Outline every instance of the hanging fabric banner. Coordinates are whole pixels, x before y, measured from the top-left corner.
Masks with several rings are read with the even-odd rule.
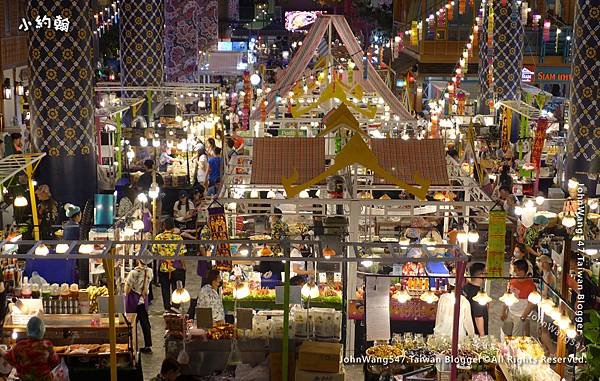
[[[546,132],[548,127],[548,120],[544,118],[540,118],[537,122],[537,126],[534,140],[532,148],[531,161],[535,167],[535,168],[539,169],[540,167],[541,156],[543,149],[546,136]]]
[[[208,208],[208,222],[212,240],[228,240],[229,236],[225,216],[225,209],[221,204],[220,206]],[[216,256],[230,257],[231,255],[230,245],[227,243],[219,243],[216,248]],[[216,268],[221,271],[230,271],[232,268],[232,263],[228,261],[217,261]]]
[[[512,110],[506,107],[504,107],[502,111],[502,116],[501,147],[503,152],[506,153],[510,148],[510,136],[511,132],[512,114]]]
[[[418,46],[418,39],[419,41],[418,34],[418,22],[416,21],[412,21],[411,26],[410,39],[412,47],[413,46]]]
[[[489,212],[488,239],[488,252],[486,265],[487,269],[487,275],[494,277],[503,277],[505,247],[506,225],[506,215],[505,211],[493,210]]]

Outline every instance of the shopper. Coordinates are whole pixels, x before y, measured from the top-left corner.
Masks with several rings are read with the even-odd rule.
[[[184,287],[186,278],[184,261],[178,260],[172,260],[161,258],[159,268],[159,279],[163,301],[164,310],[167,312],[171,309],[171,294],[176,288],[176,282],[181,280]],[[162,233],[158,234],[154,239],[158,241],[175,241],[182,240],[181,236],[174,232],[175,226],[174,219],[168,216],[163,223],[164,229]],[[178,244],[174,243],[165,243],[163,244],[157,244],[153,245],[153,250],[155,254],[165,257],[171,257],[175,256],[177,250]],[[179,254],[183,256],[186,251],[185,246],[181,245]],[[178,307],[174,305],[173,307]]]
[[[450,292],[442,294],[439,298],[437,305],[436,322],[435,320],[434,335],[439,336],[452,337],[453,329],[453,319],[449,319],[450,316],[454,316],[454,310],[456,303],[456,293],[453,291],[454,287],[450,287]],[[475,336],[475,331],[472,318],[471,308],[469,302],[465,296],[461,294],[459,321],[459,338],[463,338],[466,336]]]
[[[537,264],[540,269],[542,274],[542,278],[543,282],[540,283],[540,292],[543,298],[553,296],[549,291],[549,287],[556,291],[556,277],[553,272],[552,268],[553,266],[553,262],[551,258],[546,255],[541,255],[537,260]]]
[[[512,193],[511,188],[501,185],[499,188],[499,199],[502,203],[503,209],[511,219],[516,219],[515,208],[518,204],[518,200]]]
[[[522,243],[517,243],[514,248],[513,255],[509,264],[509,274],[512,278],[516,276],[514,268],[514,263],[518,260],[525,260],[528,266],[526,276],[532,277],[534,273],[534,269],[532,263],[527,259],[527,255],[528,249],[526,245]]]
[[[233,126],[232,130],[231,137],[234,142],[234,146],[237,152],[242,152],[242,151],[244,147],[244,138],[238,135],[239,128],[239,124],[235,123]]]
[[[141,202],[137,198],[138,194],[136,190],[133,186],[129,186],[125,189],[125,193],[119,202],[118,210],[117,211],[117,216],[120,217],[130,216],[133,212],[134,209],[139,210],[141,215],[142,210],[143,206]]]
[[[522,259],[514,262],[514,266],[515,276],[520,279],[510,279],[507,291],[512,293],[518,298],[518,302],[514,303],[510,307],[504,306],[501,318],[504,323],[503,330],[505,335],[526,336],[530,336],[530,325],[529,316],[536,306],[528,301],[529,294],[537,289],[531,277],[527,277],[528,265],[526,261]]]
[[[538,215],[534,217],[533,225],[525,231],[524,238],[524,243],[533,250],[528,250],[528,254],[529,253],[537,257],[539,255],[536,250],[543,230],[548,224],[548,218],[542,215]]]
[[[10,135],[6,135],[5,140],[5,148],[4,157],[6,157],[15,154],[22,154],[22,133],[11,133]]]
[[[160,373],[155,377],[150,380],[153,381],[173,381],[177,380],[181,372],[179,363],[175,359],[171,358],[166,358],[162,363]]]
[[[137,182],[138,191],[142,192],[147,193],[149,189],[153,182],[153,178],[154,166],[155,164],[153,160],[149,159],[144,161],[144,165],[145,171],[140,177]],[[156,176],[155,181],[159,187],[163,187],[164,181],[161,175],[158,172],[154,175]]]
[[[27,324],[27,334],[28,338],[20,340],[7,352],[2,354],[8,363],[16,368],[19,378],[23,381],[53,381],[52,371],[61,361],[54,351],[52,342],[43,339],[45,332],[45,326],[42,320],[38,316],[31,317]]]
[[[230,137],[226,140],[227,149],[227,163],[229,164],[233,158],[239,154],[235,147],[235,143],[233,139]]]
[[[35,192],[37,199],[37,207],[39,222],[40,235],[43,240],[47,240],[54,239],[53,235],[54,231],[53,226],[57,224],[58,220],[58,204],[52,197],[49,186],[45,184],[41,184]]]
[[[63,229],[63,240],[80,240],[80,229],[81,213],[81,209],[77,206],[67,203],[64,207],[66,216],[69,220],[64,224]]]
[[[141,326],[144,338],[144,347],[139,350],[143,353],[152,353],[152,346],[151,327],[148,312],[148,306],[149,302],[148,297],[153,277],[153,271],[151,267],[152,259],[148,258],[136,260],[137,264],[135,268],[130,271],[125,282],[125,286],[124,290],[126,297],[128,312],[132,312],[131,309],[135,310],[137,320]],[[128,304],[135,304],[135,306],[131,306]]]
[[[202,146],[197,150],[196,160],[196,164],[194,172],[195,173],[194,178],[196,183],[196,187],[202,186],[205,190],[208,185],[208,179],[209,167],[208,158],[206,154],[206,150],[204,146]]]
[[[175,220],[178,227],[183,230],[188,229],[194,229],[195,210],[193,202],[190,200],[186,191],[182,190],[179,194],[179,199],[175,202],[173,210],[173,216]]]
[[[215,269],[210,269],[207,274],[206,279],[203,279],[203,286],[200,292],[197,305],[198,308],[212,308],[213,323],[220,324],[225,322],[224,310],[221,293],[221,289],[223,282],[219,271]]]
[[[208,186],[207,195],[216,195],[218,192],[218,187],[220,183],[221,177],[221,170],[222,164],[221,149],[218,147],[214,147],[214,155],[212,155],[208,158],[209,163]]]
[[[499,186],[509,188],[507,189],[512,190],[513,186],[513,181],[512,177],[510,173],[510,168],[511,168],[508,164],[504,164],[502,167],[501,172],[499,176]]]
[[[168,168],[168,165],[172,164],[174,162],[179,162],[179,160],[171,156],[172,152],[170,147],[164,146],[161,151],[161,154],[159,158],[159,170],[162,172],[166,172]]]
[[[489,314],[488,305],[482,305],[474,300],[474,298],[478,293],[478,292],[483,290],[485,279],[483,278],[486,274],[485,270],[486,270],[485,264],[478,262],[471,264],[469,271],[470,278],[467,283],[463,288],[463,294],[469,302],[471,307],[471,314],[476,333],[481,337],[488,335],[488,330]]]

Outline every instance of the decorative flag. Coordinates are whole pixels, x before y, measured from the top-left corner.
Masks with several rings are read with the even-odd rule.
[[[550,20],[546,19],[544,22],[543,27],[543,40],[544,42],[548,42],[550,39],[550,28],[551,24]]]
[[[540,118],[537,122],[536,132],[532,148],[531,161],[536,169],[539,169],[540,167],[541,156],[543,149],[546,136],[546,132],[549,124],[547,118]]]
[[[216,207],[208,207],[208,222],[212,240],[228,240],[229,236],[225,216],[225,210],[223,206],[217,202],[212,203],[220,205]],[[216,256],[232,257],[229,243],[219,243],[216,248]],[[232,268],[232,263],[229,261],[217,261],[216,265],[216,269],[222,271],[230,271]]]
[[[537,31],[539,27],[539,22],[541,18],[542,17],[538,14],[534,14],[532,17],[532,26],[534,31]]]
[[[459,14],[462,15],[465,13],[466,9],[466,0],[459,0]]]
[[[453,19],[453,7],[451,1],[452,0],[448,0],[448,2],[446,6],[447,12],[447,19],[450,21],[454,20]]]
[[[418,22],[416,21],[412,21],[411,26],[411,31],[410,35],[411,45],[415,47],[418,46]]]
[[[519,160],[522,160],[523,156],[523,142],[527,139],[528,135],[529,125],[529,119],[525,115],[521,115],[520,120],[519,144],[518,146],[519,150]]]
[[[522,25],[526,25],[527,24],[528,16],[528,2],[523,2],[521,5],[521,23]]]
[[[496,210],[491,210],[489,213],[488,236],[488,252],[486,264],[487,276],[502,277],[503,275],[504,261],[505,247],[506,225],[506,214],[504,211]]]
[[[512,118],[512,110],[504,106],[502,113],[502,123],[501,146],[502,150],[505,154],[509,150],[510,146],[510,138]]]

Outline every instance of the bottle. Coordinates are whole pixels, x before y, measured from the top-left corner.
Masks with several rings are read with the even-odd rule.
[[[31,285],[31,297],[34,299],[39,299],[41,296],[40,288],[38,284],[35,283]]]
[[[23,299],[27,299],[31,298],[32,294],[31,285],[27,282],[27,278],[24,278],[24,282],[22,286],[21,292],[21,296]]]

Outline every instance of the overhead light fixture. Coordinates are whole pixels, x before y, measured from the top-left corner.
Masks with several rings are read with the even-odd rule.
[[[474,230],[470,230],[468,233],[468,241],[471,243],[475,243],[479,241],[479,235],[478,231]]]
[[[539,303],[539,306],[542,311],[544,314],[548,314],[551,311],[554,306],[554,302],[550,298],[546,297]]]
[[[15,91],[16,89],[16,94],[21,97],[24,96],[25,92],[24,86],[22,82],[18,81],[17,83],[16,81]]]
[[[516,216],[521,216],[523,213],[523,208],[520,206],[515,206],[514,211]]]
[[[484,290],[480,290],[473,298],[473,302],[474,301],[481,305],[481,306],[485,306],[486,305],[492,301],[492,299]]]
[[[241,299],[245,298],[250,295],[250,290],[247,282],[236,282],[236,284],[233,290],[233,295],[234,299]]]
[[[508,292],[507,292],[499,298],[500,301],[504,303],[507,307],[510,307],[519,301],[517,297],[512,293]]]
[[[176,288],[173,292],[171,296],[171,301],[173,304],[177,304],[181,305],[181,304],[189,302],[191,298],[189,293],[183,286],[182,281],[177,281],[176,284]]]
[[[142,203],[146,203],[148,200],[148,198],[146,194],[145,193],[141,193],[137,196],[137,200]]]
[[[565,330],[570,326],[571,322],[571,321],[567,315],[563,314],[562,314],[556,322],[556,324],[560,329]]]
[[[535,199],[535,203],[540,206],[544,204],[545,200],[546,199],[542,196],[537,196]]]
[[[158,198],[159,197],[160,189],[157,183],[155,182],[153,182],[150,187],[148,193],[149,197],[154,200]]]
[[[237,253],[241,256],[245,257],[249,256],[250,252],[250,248],[248,245],[244,244],[243,244],[241,245],[240,245],[237,251]]]
[[[576,218],[571,215],[564,215],[561,221],[562,225],[566,227],[567,228],[571,228],[575,226],[576,224]]]
[[[411,295],[410,295],[406,289],[403,289],[393,294],[393,298],[397,300],[399,303],[403,304],[412,299]]]
[[[299,193],[299,198],[306,199],[310,197],[308,192],[305,190],[304,190]]]
[[[250,198],[255,199],[259,198],[259,192],[256,190],[252,190],[250,193]]]
[[[275,199],[276,197],[276,195],[274,191],[270,190],[269,192],[268,190],[267,197],[269,199]]]
[[[9,78],[5,78],[4,82],[3,83],[3,98],[6,100],[10,100],[12,97],[12,92],[11,83]]]
[[[561,313],[558,307],[555,306],[550,310],[548,314],[552,319],[552,320],[557,321],[561,317]]]
[[[540,304],[542,300],[542,296],[536,291],[534,289],[534,291],[530,293],[528,297],[528,301],[533,304],[536,305]]]
[[[570,324],[565,330],[566,336],[570,339],[574,339],[577,335],[577,331],[574,325],[572,324]]]
[[[16,207],[25,207],[28,205],[28,201],[24,196],[20,195],[16,197],[13,204]]]
[[[43,244],[38,245],[35,250],[35,255],[38,256],[46,256],[49,254],[49,250],[47,246]]]
[[[468,242],[468,233],[463,230],[462,230],[457,233],[457,241],[460,243],[464,243]]]
[[[91,244],[80,244],[78,252],[81,254],[90,254],[93,252],[94,248],[95,247]]]
[[[310,281],[306,283],[302,286],[301,293],[302,297],[313,299],[319,297],[320,293],[319,292],[319,287],[313,282],[315,281]]]
[[[56,253],[58,254],[62,254],[66,253],[69,248],[69,245],[67,244],[57,244],[55,248]]]
[[[420,300],[424,301],[427,303],[431,304],[435,302],[439,299],[437,295],[433,292],[431,290],[427,290],[422,294],[420,296]]]

